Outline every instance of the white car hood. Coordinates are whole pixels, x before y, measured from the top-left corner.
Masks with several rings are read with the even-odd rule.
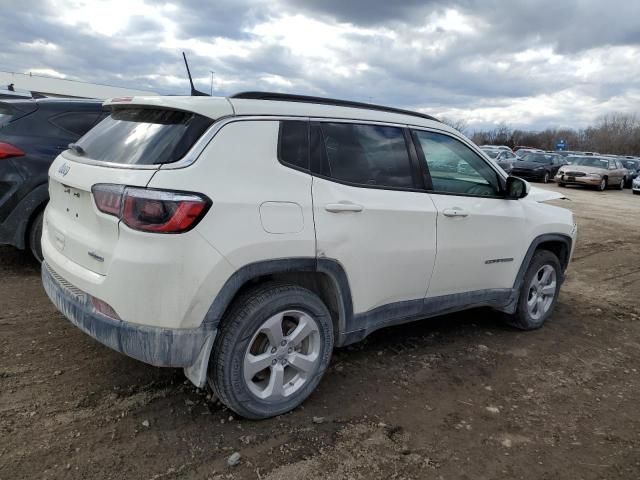
[[[540,188],[532,186],[531,185],[529,194],[523,199],[538,202],[543,202],[551,200],[562,199],[569,199],[561,193]]]

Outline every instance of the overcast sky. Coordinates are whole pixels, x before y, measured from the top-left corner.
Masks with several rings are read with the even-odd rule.
[[[435,115],[468,120],[471,129],[505,122],[513,126],[540,129],[549,126],[583,127],[607,112],[637,112],[640,99],[640,1],[636,0],[483,0],[176,0],[172,1],[132,0],[0,0],[0,70],[36,73],[173,94],[188,94],[188,86],[180,54],[186,50],[198,89],[209,91],[212,70],[214,94],[224,95],[244,90],[268,90],[338,97],[421,110]]]

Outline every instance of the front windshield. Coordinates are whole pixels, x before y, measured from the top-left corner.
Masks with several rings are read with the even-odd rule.
[[[491,149],[483,149],[483,152],[488,156],[493,159],[495,159],[498,155],[500,152],[499,150]]]
[[[549,154],[533,153],[529,153],[522,156],[522,160],[532,162],[546,164],[551,164],[553,160],[554,156]]]
[[[572,159],[572,165],[576,165],[592,167],[606,169],[608,169],[609,165],[609,161],[605,159],[601,159],[596,157],[576,157]]]

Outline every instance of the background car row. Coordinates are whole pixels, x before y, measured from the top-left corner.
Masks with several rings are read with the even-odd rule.
[[[540,181],[546,184],[553,179],[561,186],[572,185],[579,185],[593,187],[600,191],[610,188],[631,188],[634,194],[640,194],[640,158],[631,156],[622,156],[589,152],[568,151],[552,152],[524,147],[519,148],[514,152],[507,146],[483,145],[481,148],[486,155],[496,161],[500,167],[510,174],[531,181]],[[572,168],[562,168],[567,166]]]

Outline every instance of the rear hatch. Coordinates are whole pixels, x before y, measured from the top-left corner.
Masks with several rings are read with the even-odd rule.
[[[173,163],[181,159],[215,120],[199,114],[172,109],[167,106],[139,105],[114,105],[111,114],[55,160],[49,171],[49,186],[50,200],[47,212],[47,225],[45,232],[51,244],[69,260],[96,273],[106,275],[118,242],[120,221],[117,215],[109,215],[98,210],[92,191],[93,185],[106,184],[146,187],[153,175],[161,166]]]

